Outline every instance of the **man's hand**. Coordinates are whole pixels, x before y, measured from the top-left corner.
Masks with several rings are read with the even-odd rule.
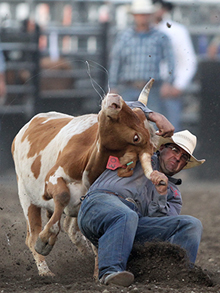
[[[168,121],[166,117],[161,114],[160,114],[156,112],[150,112],[149,115],[149,120],[155,123],[158,128],[158,132],[156,132],[157,135],[165,137],[171,137],[173,135],[174,131],[174,126]]]
[[[151,173],[150,178],[152,182],[155,186],[156,189],[158,193],[162,195],[166,195],[167,193],[168,180],[167,176],[163,173],[160,172],[156,170]],[[160,184],[161,180],[162,181],[166,184],[160,185]]]

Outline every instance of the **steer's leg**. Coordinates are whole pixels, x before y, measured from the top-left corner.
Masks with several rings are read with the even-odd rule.
[[[53,199],[54,203],[54,212],[51,217],[47,224],[45,226],[42,232],[40,233],[35,245],[35,250],[39,253],[43,255],[48,255],[52,249],[56,241],[58,235],[60,231],[60,223],[61,217],[65,207],[66,207],[69,202],[70,196],[69,190],[63,178],[57,178],[57,179],[54,185],[50,182],[49,182],[46,187],[46,191],[44,197],[47,200]]]
[[[99,272],[98,263],[98,249],[92,244],[91,244],[93,252],[94,252],[95,258],[94,270],[93,277],[97,282],[98,279]]]
[[[35,243],[39,234],[41,231],[42,222],[41,215],[41,208],[38,207],[32,204],[31,204],[28,209],[27,217],[27,228],[26,245],[28,246],[32,253],[36,263],[38,269],[39,275],[44,276],[54,276],[54,275],[50,270],[48,267],[44,257],[36,252],[34,248]]]
[[[86,254],[90,251],[88,243],[90,243],[81,232],[78,226],[77,219],[76,217],[72,217],[66,216],[64,220],[63,226],[64,230],[68,235],[71,240],[76,246],[81,253]],[[98,251],[96,247],[92,244],[91,245],[91,246],[95,256],[95,261],[93,278],[96,280],[98,280],[98,275],[99,271],[98,266]]]
[[[78,226],[76,217],[72,217],[66,216],[64,220],[63,225],[64,230],[68,235],[72,242],[75,244],[77,248],[81,253],[86,255],[90,251],[88,243],[89,242],[81,232]]]

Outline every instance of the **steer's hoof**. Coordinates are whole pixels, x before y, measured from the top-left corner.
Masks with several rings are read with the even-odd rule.
[[[39,276],[44,277],[55,277],[55,274],[50,271],[46,272],[39,272]]]
[[[38,238],[35,244],[35,248],[36,252],[44,256],[48,255],[52,249],[54,247],[47,242],[47,243],[42,242],[42,241],[38,236]]]

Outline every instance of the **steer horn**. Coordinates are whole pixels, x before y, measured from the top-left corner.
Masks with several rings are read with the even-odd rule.
[[[147,178],[150,179],[150,176],[153,171],[151,161],[151,154],[147,153],[142,153],[144,154],[139,155],[139,157],[144,173]]]
[[[151,180],[150,176],[153,171],[151,161],[151,155],[148,153],[144,153],[139,156],[139,157],[144,173],[147,178]],[[160,185],[166,185],[166,184],[162,179],[159,184]]]
[[[146,107],[148,99],[148,98],[150,90],[154,82],[154,80],[152,77],[150,80],[145,86],[142,90],[139,96],[138,101],[142,102]]]

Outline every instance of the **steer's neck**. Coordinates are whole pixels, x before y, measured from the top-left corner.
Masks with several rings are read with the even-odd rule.
[[[84,172],[83,181],[87,188],[105,171],[107,162],[110,155],[115,156],[119,158],[123,155],[125,151],[116,151],[108,150],[105,148],[101,147],[97,144],[95,148],[93,150],[87,165]]]

